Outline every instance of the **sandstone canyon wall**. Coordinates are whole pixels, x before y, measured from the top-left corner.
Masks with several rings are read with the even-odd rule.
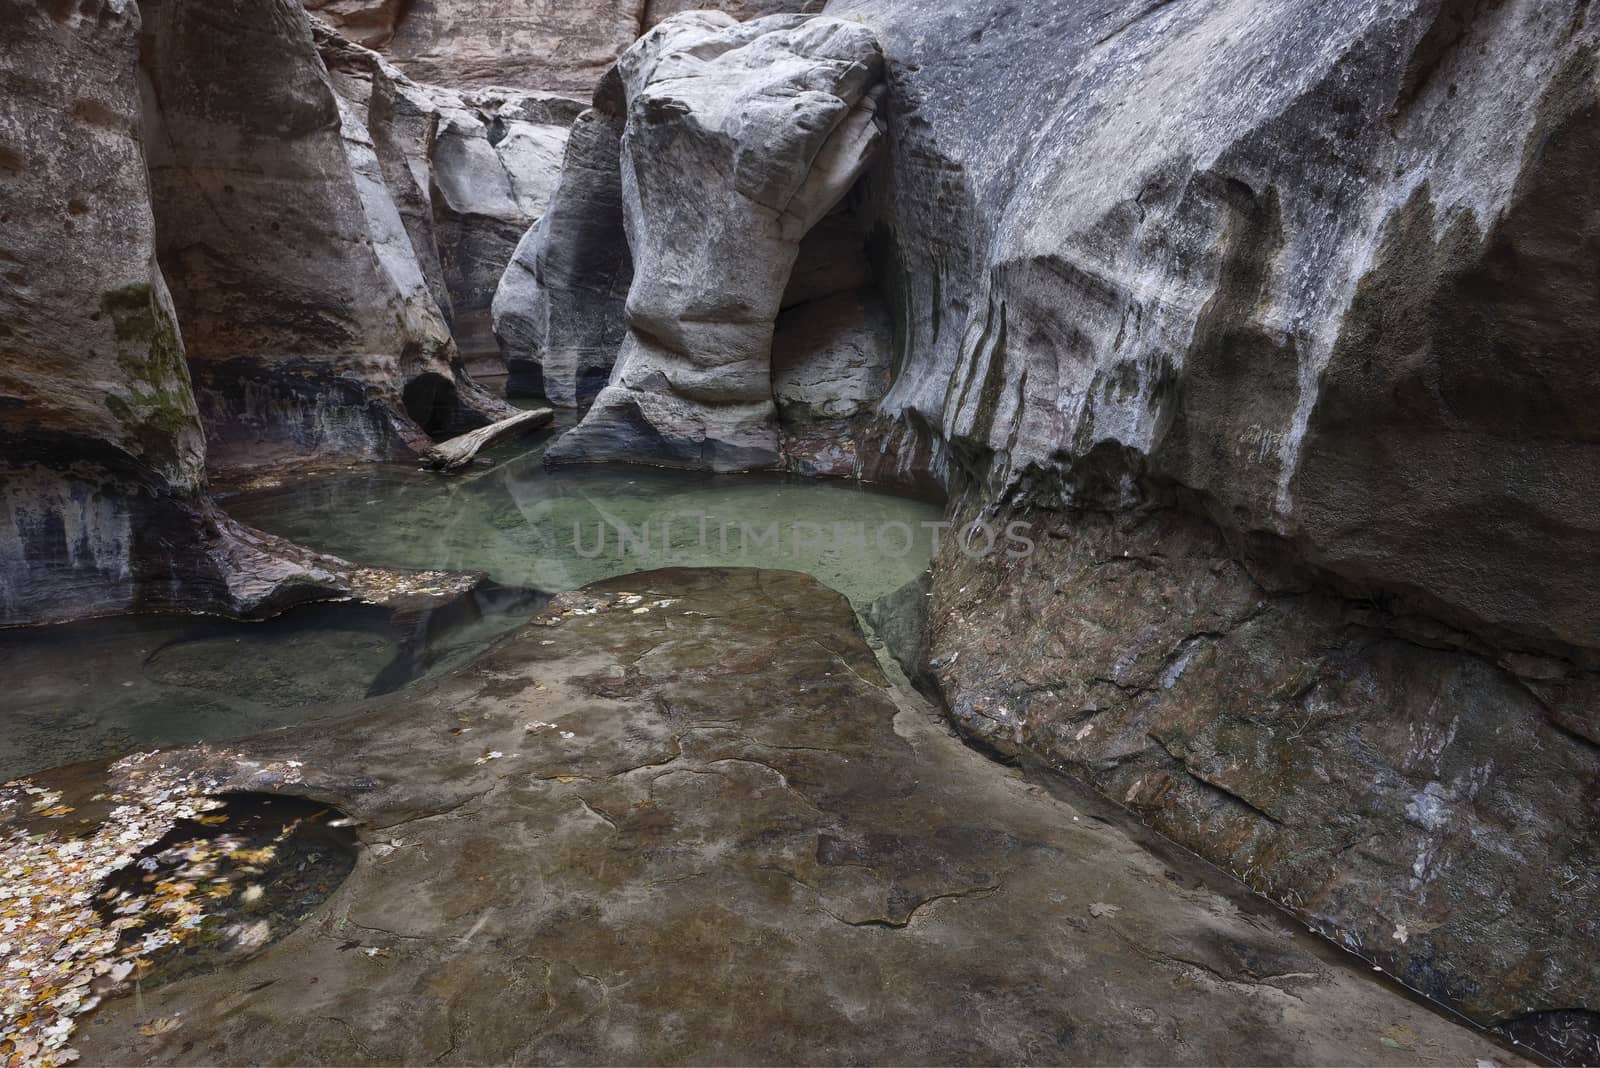
[[[459,432],[510,413],[466,378],[449,329],[419,264],[363,116],[336,94],[303,9],[295,2],[164,0],[147,57],[153,90],[147,117],[160,260],[173,294],[216,466],[249,467],[301,458],[400,458],[424,450],[433,434]]]
[[[0,2],[0,79],[7,105],[0,122],[0,441],[0,625],[44,622],[119,611],[196,610],[241,615],[275,610],[301,598],[336,595],[349,589],[341,566],[230,522],[206,497],[205,444],[173,305],[156,259],[155,226],[140,138],[139,14],[131,0],[108,0],[62,9],[16,0]]]
[[[889,141],[875,185],[875,244],[897,331],[900,373],[884,405],[887,473],[913,451],[956,492],[960,519],[1035,523],[1035,553],[976,561],[948,541],[934,580],[933,680],[970,735],[1086,779],[1403,979],[1485,1021],[1592,1037],[1600,982],[1600,896],[1591,861],[1600,845],[1600,508],[1600,381],[1594,340],[1600,319],[1598,20],[1586,2],[1383,0],[1337,5],[1224,0],[1019,5],[896,0],[833,0],[828,14],[859,19],[886,42]]]
[[[875,153],[881,134],[877,111],[881,57],[873,37],[853,23],[805,16],[773,16],[742,24],[721,13],[688,13],[663,21],[624,56],[618,68],[624,103],[598,109],[589,134],[602,138],[618,124],[603,117],[625,107],[618,148],[620,179],[582,177],[574,198],[586,217],[608,209],[611,190],[618,187],[633,272],[625,311],[628,328],[609,381],[582,422],[548,453],[552,461],[628,460],[718,470],[776,467],[781,457],[772,355],[774,330],[805,237],[844,200]],[[531,319],[549,318],[550,301],[540,296],[538,245],[566,236],[552,227],[535,238]],[[520,256],[509,279],[515,287],[524,258]]]
[[[822,0],[549,0],[304,0],[305,6],[352,41],[381,51],[418,82],[456,88],[516,87],[561,92],[585,99],[603,74],[638,37],[670,15],[690,10],[722,10],[741,20],[778,13],[821,11]]]

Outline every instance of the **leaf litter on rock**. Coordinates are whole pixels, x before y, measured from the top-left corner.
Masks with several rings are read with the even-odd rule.
[[[110,806],[104,822],[81,836],[14,823],[0,829],[0,1064],[7,1068],[48,1068],[73,1062],[79,1056],[69,1043],[79,1017],[168,965],[158,963],[176,952],[192,953],[227,937],[229,952],[248,952],[272,939],[267,919],[253,918],[218,931],[225,914],[265,908],[261,884],[282,844],[303,830],[304,815],[282,822],[251,818],[264,827],[247,834],[229,825],[228,802],[214,795],[223,785],[215,776],[170,767],[144,752],[113,763],[109,775],[124,786],[92,798]],[[71,809],[60,804],[61,794],[24,780],[0,785],[0,814],[17,809],[25,798],[34,817]],[[159,1035],[177,1025],[176,1020],[146,1022],[140,1034]],[[301,872],[319,857],[298,858]]]

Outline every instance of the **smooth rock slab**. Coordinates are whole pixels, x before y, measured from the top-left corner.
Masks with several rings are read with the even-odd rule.
[[[841,598],[795,573],[713,570],[648,572],[560,597],[546,614],[460,673],[382,701],[361,719],[170,753],[170,760],[221,771],[236,788],[279,789],[337,803],[362,821],[363,855],[323,914],[232,972],[193,977],[106,1006],[77,1039],[86,1063],[752,1063],[797,1062],[1466,1063],[1499,1055],[1493,1046],[1359,974],[1318,959],[1272,917],[1254,916],[1100,824],[960,745],[924,707],[898,703]],[[142,1038],[141,1023],[177,1016],[177,1027]]]

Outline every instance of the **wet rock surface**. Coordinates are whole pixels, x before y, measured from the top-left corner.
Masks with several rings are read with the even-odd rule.
[[[283,792],[338,806],[358,821],[362,852],[353,872],[316,918],[242,964],[104,1005],[77,1036],[84,1063],[246,1063],[270,1049],[293,1063],[738,1062],[1455,1063],[1510,1060],[1505,1053],[1361,974],[1310,954],[1275,915],[1258,913],[963,746],[923,707],[898,698],[860,638],[847,602],[792,572],[708,571],[636,574],[558,599],[548,613],[460,672],[382,702],[352,721],[147,757],[144,767],[180,765],[227,790]]]
[[[1594,676],[1547,660],[1541,674],[1427,618],[1395,615],[1378,602],[1338,597],[1255,560],[1240,564],[1213,526],[1173,509],[1043,521],[1034,533],[1038,551],[1024,560],[977,562],[949,545],[935,568],[930,674],[964,732],[1007,754],[1038,757],[1129,806],[1163,834],[1211,858],[1336,941],[1487,1026],[1534,1015],[1511,1030],[1563,1063],[1588,1063],[1600,969],[1600,888],[1592,860],[1600,846],[1600,748],[1562,726],[1550,710],[1593,693]]]

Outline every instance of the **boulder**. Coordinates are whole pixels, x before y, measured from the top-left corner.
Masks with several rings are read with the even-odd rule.
[[[582,423],[556,443],[547,456],[554,462],[625,460],[724,471],[774,467],[779,461],[778,428],[772,393],[771,349],[774,324],[804,236],[844,198],[873,156],[881,136],[877,111],[881,58],[874,35],[856,23],[822,17],[775,16],[741,24],[726,14],[700,12],[674,16],[646,35],[618,64],[629,110],[622,145],[624,215],[636,272],[627,305],[628,331],[609,384]]]
[[[139,14],[131,0],[99,0],[59,11],[21,0],[0,0],[0,83],[7,87],[0,123],[0,218],[6,237],[0,252],[0,616],[0,627],[127,611],[201,611],[234,615],[262,614],[300,599],[343,595],[349,588],[347,566],[234,524],[206,497],[205,444],[172,302],[156,261],[155,228],[140,137]]]
[[[557,189],[541,221],[523,236],[500,281],[493,302],[493,327],[509,373],[508,394],[544,398],[565,408],[589,404],[608,381],[626,330],[625,304],[634,273],[623,220],[620,146],[627,111],[620,78],[614,70],[602,80],[591,107],[578,117],[567,144]]]
[[[1600,767],[1583,730],[1600,655],[1600,505],[1586,488],[1600,479],[1600,378],[1592,372],[1600,277],[1600,176],[1588,162],[1600,140],[1599,26],[1579,0],[1415,0],[1337,5],[1226,0],[1009,6],[924,0],[834,0],[828,14],[860,19],[886,42],[892,123],[876,204],[885,289],[903,364],[883,407],[913,445],[974,503],[965,518],[1034,520],[1051,532],[1034,560],[946,558],[936,581],[933,654],[947,699],[968,731],[1087,776],[1189,846],[1233,868],[1346,944],[1486,1023],[1529,1012],[1597,1009],[1592,890],[1573,895],[1600,833],[1600,809],[1582,795]]]
[[[292,2],[166,0],[161,7],[153,46],[150,175],[156,211],[159,256],[177,309],[215,466],[229,468],[288,462],[309,456],[372,459],[414,455],[430,446],[429,436],[458,432],[510,413],[466,379],[444,319],[420,269],[402,216],[387,189],[385,168],[357,110],[334,92],[303,8]]]

